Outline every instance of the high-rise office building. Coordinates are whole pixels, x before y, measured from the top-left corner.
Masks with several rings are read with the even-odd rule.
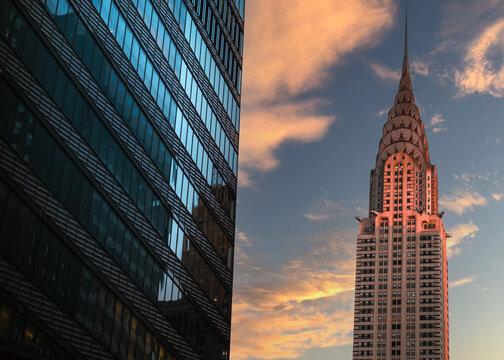
[[[370,172],[369,218],[359,218],[360,230],[357,240],[353,360],[449,360],[448,295],[446,234],[443,226],[442,213],[438,213],[438,188],[436,167],[431,164],[425,130],[413,95],[407,51],[407,38],[406,34],[402,74],[394,105],[388,113],[388,120],[384,126],[375,168]]]
[[[0,0],[0,358],[35,359],[229,359],[242,56],[244,0]]]

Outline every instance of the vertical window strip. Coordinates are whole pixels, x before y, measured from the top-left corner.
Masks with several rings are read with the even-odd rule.
[[[169,51],[175,51],[176,57],[181,58],[182,65],[180,73],[175,72],[182,86],[209,132],[236,176],[237,168],[234,164],[237,159],[237,154],[200,87],[177,48],[168,31],[150,0],[133,0],[141,17],[169,64]],[[216,93],[233,124],[238,131],[239,125],[236,116],[238,106],[231,93],[225,81],[184,4],[182,2],[180,8],[181,14],[185,11],[185,27],[181,25],[184,34],[193,51],[209,80],[212,79],[211,72],[215,74],[212,85]],[[209,56],[211,68],[205,69],[205,58]],[[215,137],[218,132],[220,141]],[[215,132],[212,131],[215,127]]]

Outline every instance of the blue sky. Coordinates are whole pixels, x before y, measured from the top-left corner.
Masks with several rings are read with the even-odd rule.
[[[353,216],[367,214],[370,170],[374,167],[382,127],[397,90],[403,51],[404,13],[408,6],[408,43],[415,98],[427,131],[431,160],[438,168],[440,206],[446,213],[443,219],[450,237],[449,277],[450,281],[450,345],[452,359],[501,359],[500,339],[504,334],[504,312],[498,307],[504,300],[504,286],[500,278],[503,268],[501,258],[504,248],[500,226],[504,209],[504,4],[500,1],[437,1],[347,0],[287,1],[249,0],[246,4],[244,66],[239,175],[231,356],[233,360],[250,359],[350,359],[353,321],[353,295],[355,243],[358,225]]]

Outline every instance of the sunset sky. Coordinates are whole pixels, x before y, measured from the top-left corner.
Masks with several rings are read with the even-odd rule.
[[[242,112],[240,135],[240,152],[231,359],[282,359],[325,360],[351,359],[355,250],[358,225],[353,216],[367,216],[370,171],[374,166],[382,129],[397,90],[403,51],[404,13],[408,6],[408,43],[414,93],[427,133],[431,160],[438,168],[440,205],[446,230],[453,236],[449,239],[450,323],[450,354],[455,360],[502,359],[504,284],[504,226],[504,161],[504,2],[497,0],[400,1],[382,0],[246,0]]]

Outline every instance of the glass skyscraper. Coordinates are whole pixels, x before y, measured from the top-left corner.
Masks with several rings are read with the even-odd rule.
[[[244,0],[0,0],[0,358],[33,359],[229,359],[242,57]]]

